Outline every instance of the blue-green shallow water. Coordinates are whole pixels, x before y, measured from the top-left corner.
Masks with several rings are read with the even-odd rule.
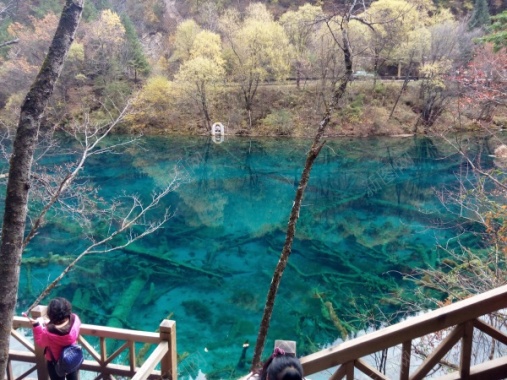
[[[154,331],[165,317],[176,320],[178,352],[182,359],[179,365],[179,378],[195,377],[200,369],[209,378],[234,378],[248,371],[236,368],[244,340],[251,341],[246,360],[251,358],[268,288],[285,239],[285,230],[297,185],[311,141],[290,139],[232,139],[216,145],[207,138],[153,137],[141,139],[143,144],[129,147],[122,155],[98,155],[90,158],[83,177],[98,187],[100,196],[108,200],[125,192],[148,199],[153,189],[162,186],[172,178],[175,166],[185,180],[179,188],[164,199],[162,207],[170,207],[174,215],[163,228],[127,249],[105,255],[91,255],[82,260],[51,296],[64,296],[71,300],[85,324],[112,324],[112,314],[120,299],[134,296],[135,307],[113,321],[129,328]],[[305,196],[291,256],[279,289],[265,352],[269,353],[275,339],[297,340],[298,355],[307,354],[335,341],[341,336],[329,315],[328,307],[332,306],[344,326],[350,331],[366,327],[361,321],[371,317],[399,312],[400,307],[396,300],[400,294],[410,294],[413,283],[403,280],[403,275],[419,268],[437,264],[440,258],[435,244],[455,236],[456,231],[448,226],[453,217],[443,211],[435,192],[453,188],[463,167],[460,157],[439,140],[424,138],[373,138],[369,139],[338,139],[329,141],[315,163]],[[23,260],[50,254],[77,255],[84,244],[76,226],[56,219],[46,225],[29,247]],[[31,303],[47,284],[61,272],[63,266],[53,262],[48,265],[22,265],[19,295],[19,311]]]

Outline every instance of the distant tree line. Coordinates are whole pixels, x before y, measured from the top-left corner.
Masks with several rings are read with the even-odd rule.
[[[177,9],[168,9],[167,4],[154,0],[139,2],[102,1],[86,2],[83,21],[58,84],[55,98],[46,119],[64,125],[80,108],[88,109],[97,121],[105,117],[103,105],[111,112],[117,112],[134,95],[132,111],[125,119],[128,130],[145,131],[161,126],[187,124],[189,120],[194,122],[196,134],[209,131],[214,120],[225,118],[244,133],[254,133],[256,126],[263,122],[286,123],[282,110],[274,110],[269,114],[255,114],[260,85],[293,78],[297,92],[305,81],[317,78],[322,99],[346,73],[340,30],[346,9],[354,9],[346,25],[354,70],[371,73],[374,84],[384,76],[409,80],[419,78],[419,99],[413,109],[420,114],[418,125],[425,130],[431,127],[457,94],[453,76],[473,61],[480,36],[491,35],[489,7],[486,0],[474,0],[472,13],[460,17],[453,1],[411,0],[377,0],[367,6],[354,0],[335,5],[317,2],[285,7],[282,1],[257,2],[248,5],[238,1],[238,9],[227,1],[191,1]],[[21,101],[37,71],[56,26],[60,0],[26,3],[4,0],[0,8],[0,51],[3,55],[0,76],[3,85],[0,89],[0,119],[5,129],[15,125]],[[224,100],[233,95],[242,108],[224,115]],[[493,25],[497,27],[504,14],[500,14]],[[195,16],[183,19],[182,14]],[[499,48],[495,54],[505,54]]]

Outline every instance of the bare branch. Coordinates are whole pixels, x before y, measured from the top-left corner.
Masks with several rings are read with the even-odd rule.
[[[30,242],[43,222],[45,216],[54,204],[71,184],[84,166],[87,159],[90,155],[94,154],[94,150],[97,146],[110,132],[123,118],[126,113],[128,108],[128,104],[114,121],[104,128],[97,127],[91,130],[88,127],[88,123],[85,124],[85,129],[83,135],[84,141],[80,141],[83,148],[81,156],[74,169],[65,176],[54,192],[50,190],[49,191],[51,195],[49,200],[36,218],[29,232],[23,242],[23,249]],[[102,154],[107,149],[99,149]],[[80,137],[76,134],[76,138]]]
[[[19,41],[20,40],[16,38],[16,39],[0,43],[0,48],[14,44],[17,44]]]
[[[455,144],[449,140],[446,136],[442,136],[446,142],[456,149],[457,152],[464,158],[473,169],[473,170],[489,179],[498,186],[504,190],[507,190],[507,186],[489,173],[483,170],[476,166],[473,162],[463,150]]]
[[[171,182],[160,192],[153,195],[150,203],[145,206],[141,203],[137,197],[132,197],[132,204],[126,215],[121,218],[122,223],[118,229],[109,233],[105,238],[94,242],[83,251],[63,270],[61,274],[50,283],[42,292],[27,310],[28,312],[37,305],[53,290],[69,271],[71,271],[82,258],[91,254],[103,254],[122,249],[136,241],[152,233],[162,227],[172,216],[167,209],[162,218],[154,222],[147,223],[143,221],[150,211],[156,208],[164,197],[170,192],[178,188],[180,181],[176,175]],[[108,247],[105,245],[125,232],[125,243],[112,247]],[[133,231],[134,226],[144,228],[144,230],[138,233]]]

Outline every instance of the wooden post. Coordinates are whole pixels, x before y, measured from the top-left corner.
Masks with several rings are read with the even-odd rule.
[[[166,379],[175,380],[177,379],[177,358],[176,335],[176,321],[164,319],[161,323],[159,327],[160,335],[160,339],[168,342],[168,351],[166,355],[162,358],[161,363],[161,370],[162,378]]]
[[[465,329],[464,327],[464,332],[462,340],[461,354],[460,363],[460,374],[461,378],[465,379],[470,376],[470,370],[472,353],[473,335],[473,330],[474,328],[473,323],[473,319],[464,323]]]
[[[44,348],[39,346],[34,342],[36,361],[37,372],[37,376],[38,380],[48,380],[49,376],[48,377],[47,362],[44,355]],[[47,307],[39,305],[35,307],[31,310],[31,317],[35,319],[45,316]]]
[[[409,378],[410,367],[411,355],[411,348],[412,342],[413,341],[410,340],[403,342],[402,347],[401,359],[400,380],[408,380]]]

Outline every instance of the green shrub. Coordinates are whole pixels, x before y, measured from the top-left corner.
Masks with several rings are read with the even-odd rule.
[[[364,95],[358,93],[352,101],[343,108],[339,114],[343,118],[347,121],[352,122],[356,122],[360,121],[361,116],[363,112],[364,100]]]
[[[266,132],[270,132],[274,133],[278,135],[288,136],[292,134],[293,128],[293,119],[291,113],[285,109],[275,110],[269,114],[263,119],[260,122]]]

